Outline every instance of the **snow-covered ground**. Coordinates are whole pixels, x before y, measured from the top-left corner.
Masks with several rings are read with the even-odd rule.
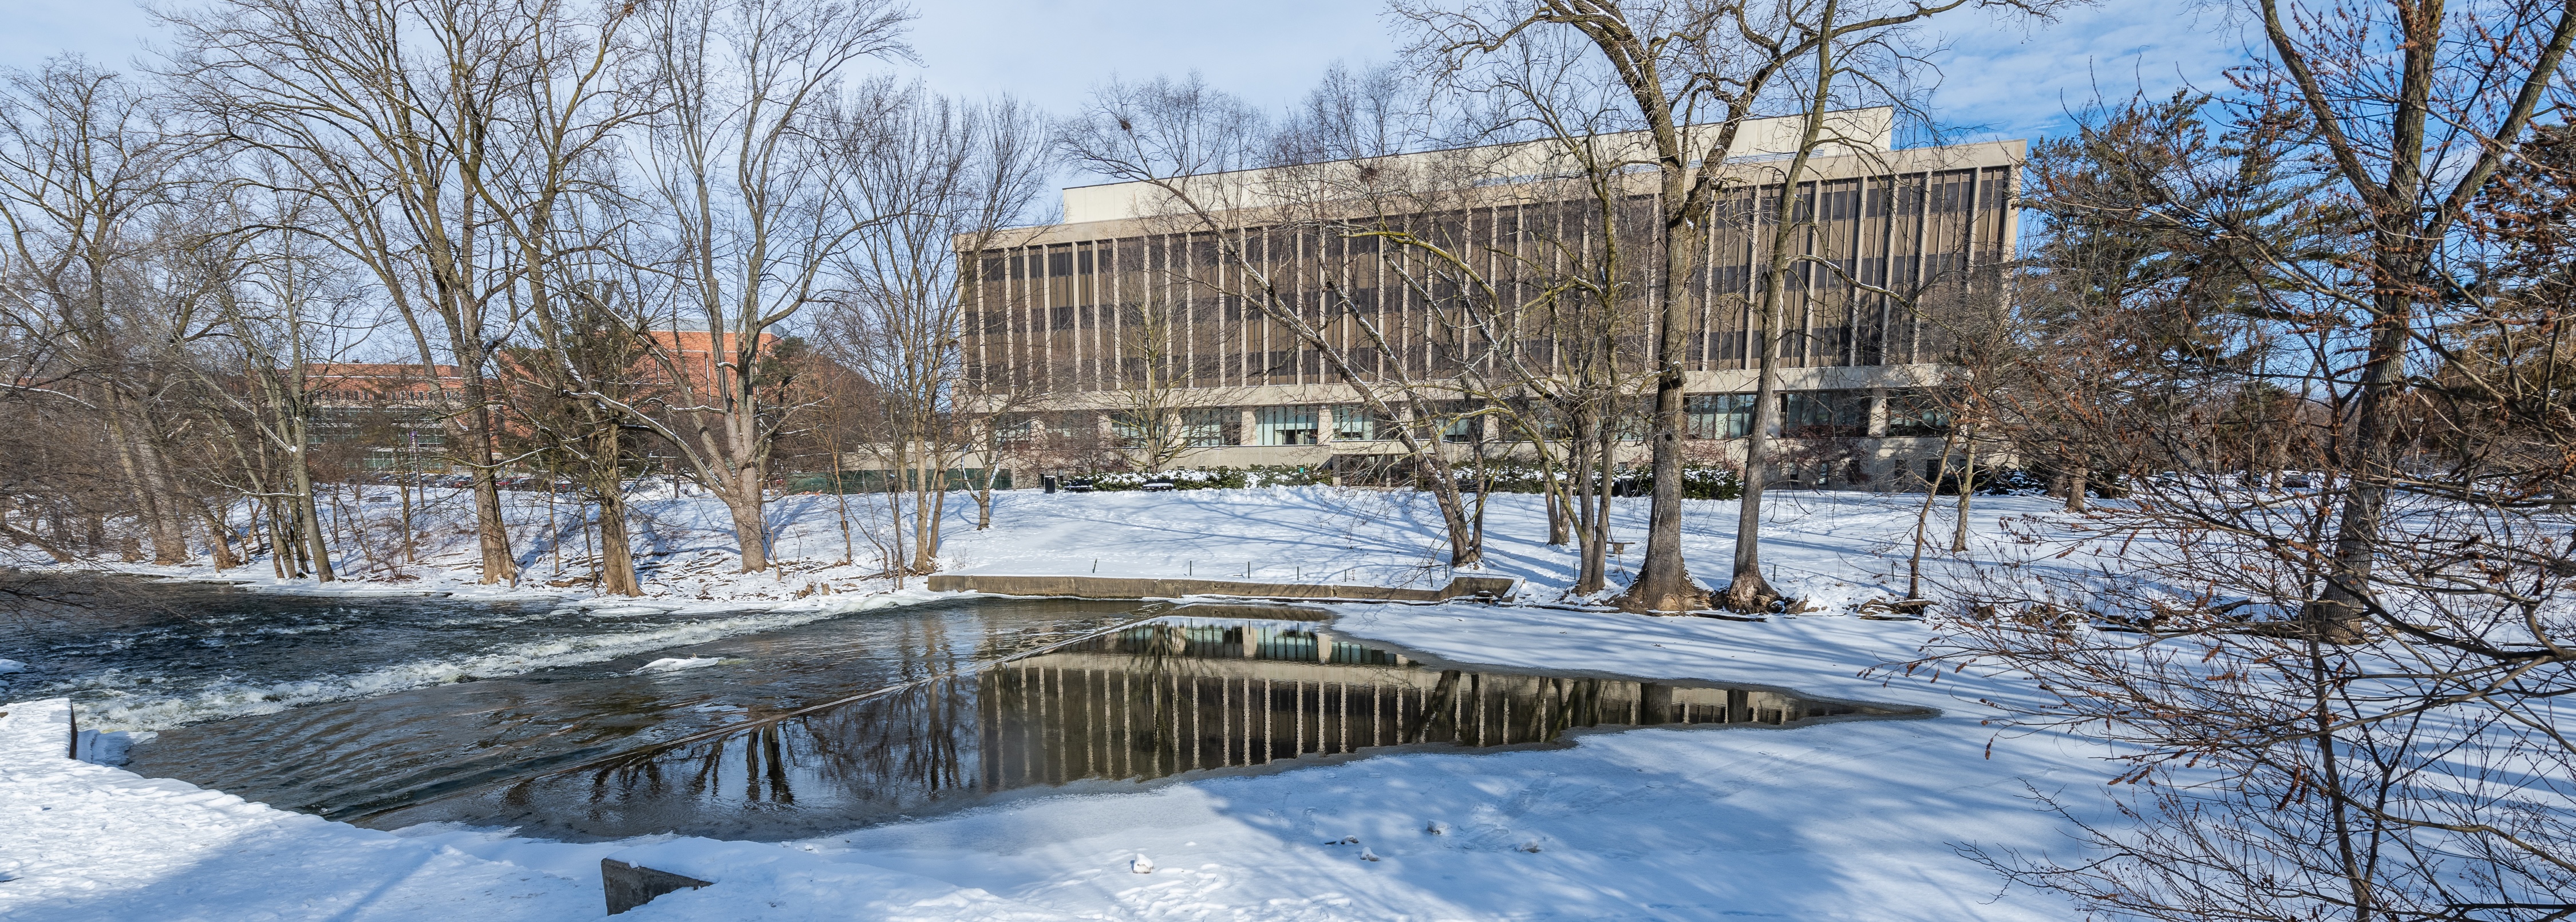
[[[994,529],[975,530],[975,506],[962,492],[948,498],[939,563],[941,572],[1240,579],[1426,586],[1449,579],[1445,533],[1430,496],[1407,490],[1313,486],[1231,490],[1045,494],[1028,489],[995,494]],[[505,493],[506,518],[522,574],[516,584],[481,585],[466,493],[434,488],[415,512],[413,554],[402,554],[394,488],[369,485],[359,503],[340,487],[334,546],[341,583],[278,579],[264,560],[218,572],[203,557],[178,567],[85,560],[72,568],[236,582],[254,590],[345,595],[439,593],[467,599],[592,598],[581,508],[539,493]],[[648,597],[689,601],[769,601],[879,592],[894,588],[873,541],[910,543],[891,529],[882,496],[788,495],[768,505],[774,571],[741,574],[727,511],[709,496],[676,496],[657,488],[632,495],[634,540]],[[1765,555],[1777,586],[1825,610],[1845,609],[1900,582],[1920,495],[1776,490],[1770,497]],[[1526,579],[1525,598],[1556,599],[1575,579],[1578,562],[1572,546],[1547,545],[1544,510],[1535,494],[1495,494],[1486,511],[1486,560],[1476,574]],[[1685,503],[1686,552],[1704,581],[1722,581],[1738,507],[1729,500]],[[1613,541],[1634,542],[1612,566],[1614,587],[1623,583],[1643,551],[1646,499],[1613,500]],[[1971,530],[1991,541],[1998,517],[2029,515],[2054,506],[2042,497],[1979,497]],[[0,563],[52,568],[34,549],[0,547]],[[1930,528],[1936,544],[1945,543],[1950,502],[1943,497]],[[351,540],[349,522],[367,526],[367,541]]]
[[[780,845],[679,840],[572,845],[452,827],[370,832],[62,758],[60,705],[13,704],[0,728],[0,919],[583,918],[601,912],[598,859],[610,856],[718,882],[664,897],[622,919],[977,918],[1594,918],[2063,919],[2071,908],[2050,895],[1999,891],[1994,878],[1953,851],[1957,843],[2062,851],[2062,827],[2022,798],[2032,786],[2097,811],[2106,750],[2090,740],[1996,733],[1986,700],[2022,694],[2012,681],[1965,675],[1886,681],[1863,670],[1910,657],[1927,635],[1919,624],[1850,617],[1859,601],[1891,593],[1919,497],[1804,492],[1778,498],[1766,548],[1777,586],[1815,602],[1821,613],[1750,622],[1642,616],[1531,605],[1339,605],[1335,629],[1460,662],[1776,685],[1814,695],[1940,708],[1934,719],[1711,730],[1642,729],[1584,736],[1570,749],[1469,754],[1407,752],[1260,776],[1196,778],[1115,794],[1016,800],[975,812]],[[1004,495],[993,531],[953,531],[942,565],[963,572],[1190,575],[1387,583],[1445,579],[1429,503],[1410,494],[1317,487],[1152,494]],[[1498,496],[1488,515],[1491,573],[1524,578],[1527,598],[1549,600],[1572,579],[1572,553],[1547,546],[1534,497]],[[782,524],[782,557],[839,560],[839,525],[822,497]],[[1726,558],[1735,504],[1693,503],[1689,556],[1705,576]],[[808,573],[661,585],[662,594],[779,591]],[[1999,515],[2044,516],[2043,499],[1984,499],[1975,532],[1996,540]],[[1620,538],[1641,537],[1644,501],[1622,501]],[[666,553],[712,560],[721,536]],[[876,590],[844,576],[836,594]]]

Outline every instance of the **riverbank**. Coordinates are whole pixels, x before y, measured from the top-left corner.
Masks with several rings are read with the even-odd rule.
[[[1535,494],[1494,494],[1484,510],[1486,558],[1475,568],[1449,568],[1446,533],[1430,497],[1414,491],[1313,486],[1153,493],[997,493],[991,529],[977,530],[975,505],[961,493],[949,497],[936,571],[944,574],[1228,580],[1436,588],[1461,575],[1521,580],[1520,602],[1567,603],[1580,564],[1573,546],[1546,544],[1546,511]],[[415,546],[401,554],[391,487],[367,487],[350,520],[370,524],[369,540],[335,544],[340,582],[277,578],[265,559],[218,571],[203,557],[177,567],[95,560],[60,565],[29,548],[0,548],[0,562],[38,569],[76,569],[236,583],[254,591],[328,595],[441,594],[468,600],[617,600],[594,589],[576,514],[543,494],[507,493],[506,514],[521,575],[515,584],[480,584],[476,546],[464,491],[430,489],[414,509]],[[741,574],[726,510],[711,497],[635,496],[636,548],[646,599],[682,603],[775,603],[921,588],[921,577],[887,577],[877,545],[894,543],[880,496],[848,496],[847,536],[842,497],[789,495],[770,504],[773,569]],[[1766,562],[1773,584],[1818,611],[1849,611],[1868,599],[1899,592],[1921,495],[1779,490],[1766,508]],[[1684,553],[1703,583],[1723,583],[1738,512],[1733,500],[1684,503]],[[1999,523],[2008,518],[2043,524],[2058,504],[2044,497],[1979,497],[1971,516],[1972,559],[2003,545]],[[1612,500],[1612,539],[1628,546],[1611,564],[1609,596],[1623,589],[1641,555],[1648,501]],[[1949,504],[1942,503],[1931,525],[1936,545],[1947,536]]]
[[[102,562],[37,566],[232,584],[253,593],[350,602],[430,596],[458,603],[519,606],[499,617],[527,639],[298,675],[227,673],[196,686],[163,685],[145,671],[69,676],[59,656],[0,643],[0,655],[27,662],[28,673],[0,676],[0,698],[76,696],[90,725],[107,730],[151,731],[199,720],[413,688],[468,676],[485,678],[594,663],[934,597],[923,577],[888,578],[841,556],[869,546],[862,527],[843,545],[839,497],[786,496],[772,505],[777,569],[743,575],[721,504],[709,497],[637,497],[646,597],[603,596],[577,578],[587,567],[577,553],[553,570],[566,533],[549,532],[546,521],[569,528],[569,514],[542,494],[509,494],[522,577],[518,585],[476,583],[476,549],[460,491],[433,492],[414,512],[425,527],[416,565],[369,569],[362,554],[340,561],[349,578],[332,583],[276,578],[265,561],[218,571],[206,560],[175,566]],[[1573,547],[1546,544],[1545,510],[1533,495],[1494,494],[1486,510],[1486,558],[1477,569],[1447,567],[1444,531],[1429,496],[1409,491],[1316,487],[1050,495],[1026,490],[996,494],[993,528],[976,530],[973,503],[953,496],[938,568],[942,575],[1246,581],[1432,589],[1461,577],[1511,580],[1514,605],[1582,604],[1619,592],[1643,551],[1637,543],[1612,560],[1609,589],[1589,600],[1570,595],[1579,563]],[[1786,491],[1769,505],[1765,559],[1770,580],[1814,614],[1850,613],[1869,600],[1899,597],[1920,495]],[[1737,515],[1732,500],[1685,503],[1685,552],[1703,583],[1721,583]],[[2022,549],[2005,538],[2004,520],[2045,529],[2054,503],[2043,497],[1980,497],[1971,521],[1975,562]],[[1613,538],[1641,539],[1647,500],[1613,500]],[[390,488],[370,488],[367,505],[385,506]],[[1953,565],[1936,553],[1927,559],[1936,572]]]

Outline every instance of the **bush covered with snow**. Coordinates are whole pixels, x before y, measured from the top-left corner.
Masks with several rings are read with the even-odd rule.
[[[1149,481],[1169,480],[1175,489],[1232,489],[1327,484],[1331,479],[1331,472],[1322,468],[1285,465],[1257,465],[1238,468],[1223,466],[1207,469],[1174,469],[1155,474],[1136,472],[1122,472],[1097,475],[1089,479],[1094,489],[1102,491],[1142,490]]]
[[[1539,493],[1549,476],[1535,465],[1513,462],[1505,464],[1488,464],[1481,472],[1473,466],[1461,466],[1455,470],[1461,484],[1472,490],[1481,478],[1496,493]],[[1715,466],[1689,466],[1682,470],[1684,499],[1730,500],[1740,498],[1742,490],[1741,479],[1733,469]],[[1652,470],[1640,468],[1624,472],[1613,478],[1616,488],[1626,495],[1646,495],[1653,487]],[[1561,481],[1571,476],[1560,470],[1553,475]]]

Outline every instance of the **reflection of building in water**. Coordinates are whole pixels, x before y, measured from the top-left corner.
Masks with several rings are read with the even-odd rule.
[[[1001,664],[984,672],[978,683],[981,783],[991,790],[1092,778],[1152,778],[1193,770],[1264,764],[1309,755],[1346,753],[1369,747],[1429,743],[1488,746],[1554,742],[1575,727],[1786,722],[1859,711],[1849,706],[1803,700],[1780,692],[1678,686],[1616,679],[1514,675],[1429,669],[1386,651],[1275,623],[1160,623],[1135,627],[1069,649]]]
[[[1034,656],[1000,661],[969,676],[928,680],[771,720],[638,750],[401,815],[402,824],[446,820],[518,826],[531,835],[619,837],[669,832],[737,839],[813,835],[969,805],[997,792],[1090,779],[1150,779],[1199,770],[1266,765],[1408,743],[1483,747],[1556,742],[1575,727],[1780,724],[1836,715],[1897,715],[1900,710],[1808,700],[1783,692],[1433,668],[1369,645],[1333,637],[1314,622],[1168,617]]]

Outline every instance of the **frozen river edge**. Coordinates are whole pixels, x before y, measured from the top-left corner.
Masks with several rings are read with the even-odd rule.
[[[1584,736],[1571,749],[1480,754],[1406,753],[1260,776],[1194,779],[1121,794],[1043,797],[944,818],[777,845],[660,838],[578,845],[517,838],[504,831],[419,827],[391,833],[364,830],[64,757],[63,707],[41,702],[0,707],[0,919],[174,918],[557,919],[601,916],[599,860],[612,855],[649,866],[685,865],[718,885],[668,895],[621,919],[839,918],[1697,918],[1721,913],[1808,919],[2058,919],[2067,908],[2050,896],[2010,892],[1952,848],[1965,842],[2042,851],[2066,846],[2059,823],[2024,799],[2033,786],[2098,810],[2099,744],[2053,736],[1997,736],[1979,699],[2018,693],[2010,683],[1963,675],[1883,683],[1861,671],[1909,656],[1926,635],[1913,624],[1818,616],[1756,623],[1475,605],[1338,605],[1335,630],[1464,663],[1771,685],[1825,697],[1939,708],[1940,718],[1704,732],[1649,729]]]

